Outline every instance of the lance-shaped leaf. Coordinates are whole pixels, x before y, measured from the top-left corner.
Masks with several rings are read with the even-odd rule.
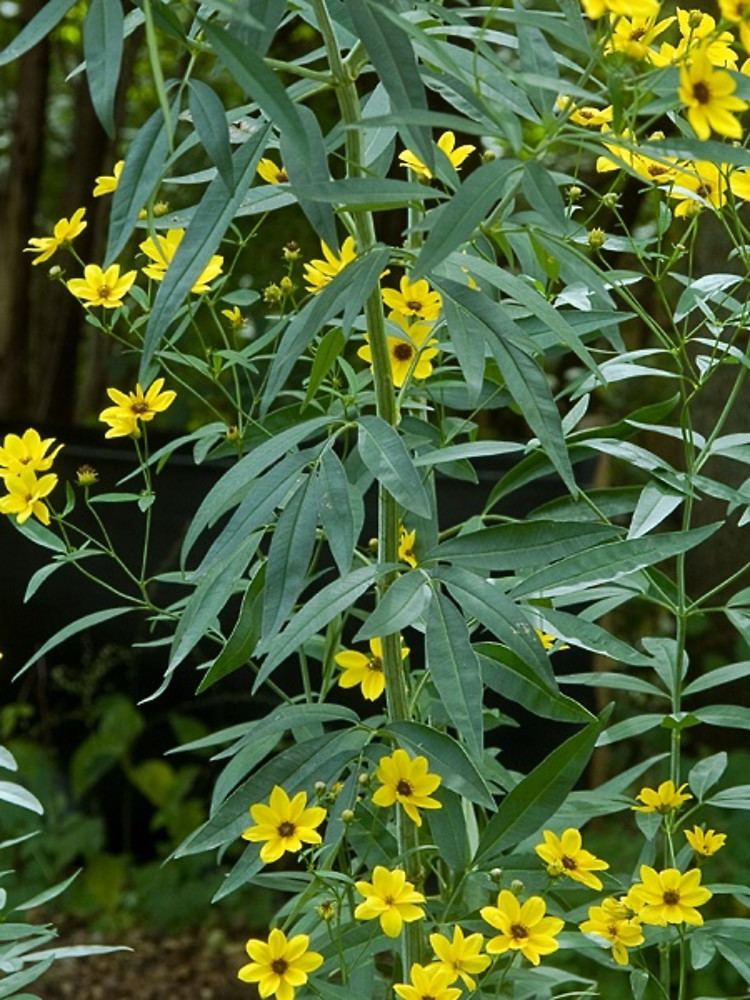
[[[289,136],[282,131],[280,145],[282,160],[290,181],[292,192],[296,195],[299,205],[319,238],[335,249],[338,245],[338,239],[335,218],[330,204],[307,199],[302,192],[305,185],[311,182],[324,186],[331,183],[325,147],[319,123],[312,111],[302,105],[296,108],[306,140],[301,144],[296,135]]]
[[[92,0],[83,25],[83,45],[90,96],[97,117],[110,138],[114,136],[114,101],[121,68],[124,34],[124,15],[120,0]]]
[[[366,620],[354,637],[354,642],[399,632],[419,619],[430,600],[431,592],[423,574],[419,572],[408,572],[398,576],[381,598],[376,608]]]
[[[48,0],[31,20],[0,53],[0,67],[17,59],[31,49],[52,31],[74,5],[77,0]]]
[[[209,157],[221,176],[228,191],[233,190],[234,178],[229,133],[224,106],[215,91],[209,85],[197,80],[189,80],[189,104],[193,122],[201,142]]]
[[[60,630],[43,644],[25,663],[16,673],[13,678],[14,681],[30,667],[50,651],[71,637],[77,634],[104,622],[136,610],[133,606],[125,606],[106,609],[89,614],[77,620]]]
[[[358,451],[363,463],[400,505],[420,517],[429,517],[431,512],[430,499],[408,451],[399,433],[381,418],[376,416],[364,416],[359,419]]]
[[[327,448],[322,454],[319,465],[319,474],[322,494],[320,509],[320,519],[332,554],[341,575],[347,574],[351,568],[354,550],[361,531],[364,518],[364,503],[357,487],[350,483],[343,465],[334,451]]]
[[[245,592],[237,619],[230,635],[218,656],[203,677],[195,693],[200,694],[221,679],[247,663],[260,637],[263,587],[265,582],[265,566],[262,566],[252,579]]]

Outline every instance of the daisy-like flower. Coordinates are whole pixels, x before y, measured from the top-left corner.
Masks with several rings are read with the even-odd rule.
[[[308,974],[319,968],[324,960],[322,955],[309,949],[309,936],[305,934],[296,935],[288,939],[282,930],[276,928],[271,931],[267,943],[258,939],[250,939],[246,944],[246,950],[252,961],[238,970],[238,978],[245,983],[257,983],[259,995],[263,998],[273,996],[278,1000],[293,1000],[296,988],[304,985],[308,979]]]
[[[114,264],[104,271],[99,265],[90,264],[85,266],[83,278],[69,279],[66,284],[69,290],[74,296],[84,303],[84,307],[100,306],[104,308],[113,309],[122,306],[124,297],[133,285],[137,275],[135,269],[120,275],[120,265]]]
[[[318,294],[338,274],[354,261],[357,255],[353,238],[348,236],[341,246],[341,250],[338,255],[332,251],[325,241],[321,241],[321,250],[325,259],[314,259],[304,264],[304,277],[306,290],[313,294]]]
[[[49,470],[63,445],[58,445],[54,450],[48,451],[55,443],[55,438],[43,439],[34,428],[29,428],[20,436],[11,433],[6,435],[0,448],[0,479],[27,470],[37,473]]]
[[[592,889],[602,890],[602,882],[593,872],[609,869],[609,864],[582,848],[582,840],[580,832],[574,828],[567,828],[560,838],[548,829],[543,832],[544,842],[535,846],[534,851],[547,865],[548,872],[555,877],[564,875]]]
[[[339,686],[343,688],[350,688],[360,685],[363,697],[368,700],[374,701],[381,696],[385,688],[385,679],[382,658],[382,642],[380,638],[371,638],[369,642],[370,656],[355,650],[346,649],[340,652],[334,658],[337,665],[342,668],[343,672],[338,681]],[[409,649],[401,644],[401,650],[402,660],[409,655]]]
[[[532,896],[522,904],[510,890],[501,890],[498,896],[496,906],[485,906],[480,911],[483,920],[502,933],[487,942],[486,950],[490,955],[502,954],[510,950],[517,950],[534,965],[539,965],[541,956],[550,954],[559,948],[559,943],[555,939],[565,925],[562,919],[546,915],[546,903],[541,896]]]
[[[420,279],[412,283],[405,274],[400,280],[400,290],[384,288],[381,293],[383,301],[388,308],[404,317],[417,317],[423,320],[432,321],[437,319],[442,307],[442,297],[439,292],[432,291],[426,279]]]
[[[484,941],[483,936],[476,932],[465,937],[461,926],[455,926],[451,940],[438,933],[431,934],[429,938],[430,944],[437,958],[435,965],[451,975],[447,983],[452,983],[459,977],[470,992],[476,990],[476,983],[471,974],[480,974],[489,967],[491,960],[487,955],[480,954]]]
[[[0,497],[0,514],[15,515],[19,524],[25,523],[32,515],[45,525],[50,524],[50,512],[43,499],[50,494],[57,484],[59,478],[54,474],[47,474],[38,479],[32,470],[27,468],[17,473],[4,477],[4,485],[8,492],[5,496]]]
[[[710,857],[721,849],[725,844],[727,836],[725,833],[718,833],[712,829],[706,830],[695,824],[692,831],[685,829],[683,832],[688,842],[695,853],[705,857]]]
[[[242,328],[245,322],[242,312],[238,306],[235,306],[231,308],[221,310],[221,315],[225,317],[229,322],[233,329],[237,330]]]
[[[636,947],[644,942],[644,938],[639,921],[633,917],[628,909],[612,897],[608,897],[599,905],[588,907],[588,919],[578,926],[581,932],[606,942],[611,947],[612,956],[616,963],[623,966],[628,964],[628,948]]]
[[[112,193],[117,189],[124,166],[124,160],[120,160],[114,164],[112,175],[103,175],[95,178],[95,187],[93,191],[93,196],[96,197]]]
[[[169,229],[165,235],[156,234],[139,244],[139,248],[153,262],[142,269],[144,274],[156,281],[162,281],[166,274],[167,269],[174,257],[185,234],[185,229]],[[213,255],[191,288],[192,293],[201,294],[209,291],[211,282],[222,273],[224,259],[222,255]]]
[[[699,869],[693,869],[683,874],[676,868],[669,868],[659,872],[643,864],[640,869],[641,882],[632,886],[628,896],[641,905],[638,911],[638,919],[643,923],[660,926],[684,923],[700,926],[703,922],[703,917],[696,908],[709,900],[713,894],[708,888],[700,885],[701,873]]]
[[[739,25],[740,40],[746,51],[750,52],[750,0],[719,0],[719,5],[722,16],[731,22]]]
[[[48,260],[61,248],[71,243],[86,227],[87,223],[84,219],[86,208],[78,208],[70,218],[62,218],[55,223],[52,236],[30,238],[28,246],[23,251],[38,254],[32,261],[32,265],[37,265]]]
[[[737,68],[738,57],[733,48],[734,38],[730,31],[717,32],[715,19],[711,15],[696,9],[682,9],[678,7],[676,13],[681,37],[676,46],[669,43],[662,43],[658,50],[651,51],[650,60],[656,66],[677,65],[683,62],[691,53],[694,46],[700,44],[712,66],[728,68],[733,70]]]
[[[394,984],[394,991],[401,1000],[458,1000],[461,994],[460,988],[454,988],[450,986],[456,977],[450,978],[451,973],[441,965],[423,966],[415,962],[411,968],[410,975],[411,983]]]
[[[714,209],[720,209],[726,204],[728,187],[727,175],[728,169],[726,165],[718,165],[708,161],[695,161],[677,169],[668,192],[669,197],[679,201],[674,213],[678,217],[685,217],[693,215],[701,211],[705,204]],[[733,192],[741,197],[738,191]]]
[[[470,154],[475,151],[476,147],[472,145],[455,146],[455,134],[451,131],[443,132],[437,142],[437,146],[449,159],[454,169],[458,170]],[[410,169],[419,176],[427,180],[432,179],[432,173],[419,157],[410,150],[406,149],[398,157],[401,165]]]
[[[400,535],[398,553],[398,557],[400,561],[405,562],[413,568],[417,567],[418,563],[414,550],[416,543],[416,528],[409,533],[402,527],[400,530]]]
[[[307,809],[307,793],[301,790],[291,800],[282,787],[276,785],[272,790],[268,804],[257,803],[249,807],[250,813],[256,824],[243,832],[241,837],[252,842],[265,842],[260,851],[260,858],[265,863],[271,863],[279,859],[285,852],[298,853],[305,844],[320,844],[322,839],[316,829],[326,818],[326,809],[314,806]]]
[[[274,161],[269,158],[262,158],[259,162],[256,171],[261,178],[269,184],[276,185],[288,182],[289,178],[286,169],[282,166],[278,166]]]
[[[601,127],[612,122],[613,118],[613,109],[611,105],[604,108],[600,108],[593,106],[586,106],[576,107],[572,99],[566,95],[560,95],[556,100],[555,105],[556,109],[562,112],[569,111],[568,118],[573,123],[586,127]]]
[[[667,185],[673,183],[677,178],[680,167],[680,164],[676,157],[667,156],[653,157],[638,152],[632,159],[632,169],[640,177],[650,183],[660,185]],[[650,142],[663,140],[663,133],[655,133],[648,137]]]
[[[707,140],[713,132],[732,139],[742,139],[742,126],[734,113],[747,109],[747,102],[733,95],[737,85],[731,75],[724,70],[714,69],[704,49],[696,46],[691,52],[690,60],[680,70],[679,98],[687,110],[687,118],[699,139]]]
[[[433,810],[442,808],[441,803],[429,796],[442,784],[442,779],[439,775],[430,773],[427,758],[420,755],[412,759],[405,750],[398,748],[392,755],[382,757],[375,776],[382,784],[372,796],[373,803],[382,807],[389,807],[397,803],[401,805],[409,818],[419,827],[423,823],[419,809]]]
[[[615,160],[603,155],[598,157],[595,164],[597,172],[609,172],[621,170],[623,165],[632,167],[637,152],[633,147],[635,138],[631,130],[625,129],[621,135],[613,138],[621,141],[604,142],[605,148],[614,156],[618,158]],[[609,133],[609,128],[605,125],[602,129],[602,133]],[[623,144],[622,139],[632,144],[628,145]]]
[[[395,938],[399,936],[404,922],[410,922],[424,918],[424,910],[419,904],[426,902],[423,894],[415,890],[414,885],[406,879],[405,872],[401,869],[389,870],[383,866],[376,866],[373,871],[372,882],[360,881],[355,882],[357,891],[366,899],[356,907],[354,914],[355,919],[362,920],[379,919],[381,929],[388,937]]]
[[[669,28],[674,21],[675,17],[668,17],[657,21],[655,16],[647,18],[610,15],[612,30],[604,51],[608,54],[614,52],[622,52],[628,57],[635,60],[650,60],[651,52],[650,47],[656,38]]]
[[[672,779],[662,782],[656,790],[645,786],[635,798],[643,804],[631,806],[633,810],[645,813],[651,813],[655,812],[666,813],[678,809],[687,801],[691,800],[693,796],[683,791],[688,783],[684,783],[677,789]]]
[[[429,340],[433,324],[416,321],[410,324],[403,315],[394,311],[387,317],[403,331],[403,337],[388,336],[387,341],[393,384],[400,388],[411,371],[411,377],[417,380],[423,380],[430,376],[433,369],[432,360],[438,353],[438,349],[432,346],[437,340]],[[357,352],[358,356],[370,364],[372,363],[372,352],[369,341],[369,336],[365,334],[366,344],[359,348]]]
[[[151,421],[157,413],[165,411],[172,403],[176,397],[176,393],[171,390],[162,391],[165,379],[161,378],[155,380],[145,392],[140,385],[136,384],[135,390],[126,394],[114,388],[107,388],[107,394],[116,405],[105,409],[99,415],[100,420],[110,425],[105,437],[110,438],[133,435],[138,433],[138,421]]]

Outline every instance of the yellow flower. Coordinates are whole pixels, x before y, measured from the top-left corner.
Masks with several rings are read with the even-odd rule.
[[[142,269],[144,274],[156,281],[162,281],[171,262],[185,234],[185,229],[169,229],[165,236],[157,234],[154,238],[150,237],[139,244],[139,248],[153,262]],[[197,295],[210,291],[210,284],[222,271],[224,257],[220,255],[213,255],[193,285],[191,291]]]
[[[51,452],[47,453],[56,440],[54,438],[42,439],[35,429],[29,428],[20,436],[11,433],[6,435],[0,448],[0,479],[28,470],[35,473],[49,470],[63,445],[59,445]]]
[[[157,413],[165,411],[175,399],[176,394],[173,390],[162,391],[165,379],[159,378],[144,392],[140,384],[136,384],[135,390],[126,394],[114,388],[107,388],[107,394],[116,405],[105,409],[99,415],[100,420],[111,426],[104,437],[109,438],[134,435],[138,435],[138,420],[151,421]]]
[[[93,191],[93,196],[98,197],[103,195],[112,193],[117,189],[124,166],[124,160],[121,160],[114,164],[112,175],[103,175],[95,178],[95,187]]]
[[[508,890],[502,890],[497,897],[497,906],[486,906],[481,909],[481,916],[490,925],[501,932],[498,936],[491,938],[486,947],[488,954],[502,954],[509,950],[517,950],[535,966],[539,964],[541,956],[550,954],[559,948],[559,944],[555,939],[565,925],[562,919],[546,915],[546,903],[542,897],[532,896],[521,905],[516,896]]]
[[[381,757],[375,777],[382,783],[372,797],[373,803],[386,808],[397,803],[401,805],[408,816],[418,827],[423,823],[419,809],[442,809],[441,803],[429,796],[441,785],[442,779],[439,775],[430,773],[427,759],[420,755],[412,759],[405,750],[399,748],[390,756]]]
[[[75,297],[84,302],[85,307],[98,306],[111,309],[119,307],[123,304],[123,298],[131,288],[137,275],[135,270],[120,275],[120,266],[116,264],[112,265],[105,271],[97,265],[91,264],[85,266],[83,278],[70,279],[66,284],[69,290]]]
[[[355,650],[344,650],[335,656],[335,663],[344,670],[338,681],[340,688],[351,688],[361,684],[362,695],[365,699],[373,701],[381,696],[385,688],[385,679],[382,660],[382,642],[380,638],[373,638],[369,640],[370,656]],[[402,645],[401,650],[402,659],[407,658],[409,649]]]
[[[476,990],[476,983],[470,974],[478,974],[486,970],[492,961],[488,956],[480,954],[484,941],[482,934],[474,933],[465,938],[462,927],[455,925],[452,940],[438,933],[431,934],[429,938],[431,947],[437,957],[436,966],[451,974],[448,983],[452,983],[459,977],[470,992]]]
[[[354,919],[367,920],[378,918],[382,930],[388,937],[395,938],[399,936],[404,922],[411,922],[424,917],[424,909],[417,904],[426,902],[423,894],[415,890],[414,885],[406,879],[405,872],[401,869],[389,870],[382,866],[376,866],[373,872],[373,882],[359,881],[355,883],[357,891],[366,899],[355,908]]]
[[[682,217],[697,214],[703,206],[701,199],[717,210],[726,205],[727,195],[727,165],[717,165],[708,161],[696,161],[682,167],[675,173],[672,185],[669,190],[669,197],[677,199],[681,202],[675,209],[675,216]]]
[[[705,857],[710,857],[721,849],[725,844],[727,835],[723,833],[717,833],[712,829],[705,830],[697,825],[695,825],[692,831],[686,829],[682,831],[694,852]]]
[[[736,88],[735,81],[728,72],[714,69],[704,49],[697,47],[692,50],[689,62],[680,69],[679,98],[687,108],[687,118],[699,139],[707,140],[713,131],[728,138],[741,139],[743,133],[741,124],[734,113],[744,111],[748,103],[733,95]]]
[[[288,182],[289,178],[285,168],[282,166],[277,166],[274,161],[269,158],[262,158],[258,164],[256,172],[267,183],[275,185]]]
[[[645,786],[635,798],[643,804],[631,806],[633,810],[645,813],[651,813],[655,812],[666,813],[679,808],[687,801],[694,797],[688,793],[686,794],[682,791],[687,787],[687,783],[683,783],[677,790],[672,780],[667,780],[659,785],[656,790]]]
[[[244,325],[245,321],[243,316],[238,306],[231,308],[221,310],[221,315],[227,319],[232,327],[236,330],[240,329]]]
[[[697,868],[682,874],[675,868],[669,868],[659,872],[643,864],[640,869],[641,882],[632,886],[628,895],[641,905],[638,911],[638,919],[643,923],[661,926],[672,924],[687,923],[693,925],[702,925],[703,918],[696,908],[709,900],[713,894],[708,888],[700,885],[701,873]]]
[[[48,260],[62,247],[70,243],[86,228],[87,224],[84,220],[85,208],[78,208],[70,218],[62,218],[56,223],[53,229],[53,235],[49,237],[30,238],[28,246],[24,248],[24,252],[29,252],[38,254],[32,261],[32,265],[36,265]]]
[[[537,637],[545,650],[546,651],[552,650],[558,642],[557,637],[538,628],[534,630]],[[556,647],[556,651],[561,651],[571,648],[568,644],[562,643]]]
[[[574,828],[567,828],[559,838],[550,829],[543,832],[544,842],[535,846],[534,851],[547,864],[549,873],[554,876],[564,875],[592,889],[602,890],[602,881],[592,872],[609,869],[608,863],[598,858],[588,851],[582,849],[582,840],[580,832]]]
[[[461,994],[460,988],[452,988],[449,984],[456,978],[451,979],[450,974],[443,966],[437,965],[423,966],[415,962],[411,968],[410,974],[411,984],[402,983],[393,985],[394,991],[401,1000],[458,1000]]]
[[[638,920],[630,916],[630,911],[611,897],[607,897],[600,905],[588,907],[588,919],[580,924],[579,928],[582,933],[593,935],[608,943],[612,950],[612,956],[618,965],[628,965],[628,948],[636,947],[644,942],[644,937]]]
[[[666,156],[655,158],[637,152],[632,159],[632,169],[637,175],[650,183],[664,185],[674,182],[678,176],[679,162],[675,157]],[[653,141],[654,136],[650,136],[648,140]]]
[[[282,787],[276,785],[272,790],[268,804],[258,803],[251,806],[249,811],[256,824],[242,832],[242,838],[252,842],[266,841],[260,851],[260,858],[265,863],[271,863],[277,860],[286,852],[297,853],[302,850],[303,844],[320,844],[322,839],[316,829],[326,818],[326,810],[321,807],[307,807],[307,793],[301,790],[291,800]]]
[[[668,17],[657,22],[656,17],[643,17],[610,15],[612,30],[610,37],[604,49],[605,53],[622,52],[628,57],[635,60],[649,60],[651,55],[649,47],[655,39],[674,23],[675,17]]]
[[[4,485],[8,491],[7,495],[0,497],[0,513],[16,515],[18,523],[22,524],[33,515],[44,525],[48,525],[50,521],[50,513],[42,499],[51,493],[59,480],[56,474],[43,475],[39,480],[31,469],[23,469],[22,471],[4,477]]]
[[[455,134],[451,131],[445,131],[438,139],[437,146],[449,159],[454,169],[458,170],[469,155],[477,148],[472,145],[463,145],[455,148]],[[410,150],[406,149],[398,157],[402,165],[427,180],[432,178],[432,173],[419,157]]]
[[[321,240],[321,250],[325,259],[314,259],[304,264],[304,279],[307,283],[305,287],[307,291],[317,295],[332,279],[355,260],[357,256],[353,238],[348,236],[342,244],[340,255],[335,254],[325,242]]]
[[[619,160],[613,160],[606,156],[599,156],[596,161],[596,172],[610,172],[622,169],[623,162],[626,166],[632,166],[637,153],[631,146],[622,145],[621,140],[634,144],[634,136],[630,130],[625,129],[621,136],[616,137],[620,142],[604,142],[605,148]],[[608,126],[604,126],[601,132],[609,132]]]
[[[413,568],[417,566],[418,562],[414,552],[416,541],[416,529],[408,532],[402,527],[400,530],[400,536],[398,552],[398,557],[400,561],[405,562]]]
[[[432,360],[438,353],[438,349],[432,346],[437,340],[428,340],[432,330],[432,324],[417,321],[410,324],[403,315],[394,311],[387,317],[403,331],[403,337],[387,336],[387,341],[393,384],[401,388],[411,369],[411,378],[422,380],[430,376],[433,369]],[[357,355],[365,361],[372,365],[372,352],[369,340],[369,335],[365,334],[366,344],[358,349]]]
[[[722,16],[732,23],[739,24],[740,40],[745,50],[750,52],[750,0],[719,0],[719,5]]]
[[[431,290],[426,279],[420,279],[412,283],[405,274],[400,280],[400,292],[394,289],[384,288],[381,293],[383,301],[388,308],[405,317],[416,317],[429,321],[433,321],[437,319],[442,307],[442,298],[439,292]]]
[[[582,0],[582,5],[585,13],[591,19],[598,19],[608,13],[623,16],[642,18],[654,18],[659,12],[659,0]]]
[[[323,955],[309,950],[309,936],[305,934],[296,935],[288,939],[281,929],[272,929],[267,942],[257,939],[249,939],[246,944],[246,950],[252,961],[238,970],[238,978],[245,983],[257,983],[260,996],[264,998],[272,995],[278,1000],[293,1000],[296,988],[304,985],[308,979],[308,974],[319,968],[323,962]]]
[[[556,109],[562,112],[570,110],[568,117],[573,123],[586,127],[599,127],[611,123],[613,119],[613,109],[611,105],[604,108],[589,106],[576,107],[571,98],[565,95],[559,95],[556,101]]]

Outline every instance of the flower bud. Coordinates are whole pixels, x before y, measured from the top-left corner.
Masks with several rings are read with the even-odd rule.
[[[341,821],[346,824],[350,824],[355,818],[355,814],[353,810],[349,809],[344,809],[341,814]]]
[[[587,241],[589,246],[593,249],[598,249],[602,247],[606,241],[606,233],[601,228],[595,227],[588,231],[588,237]]]
[[[327,787],[325,782],[321,781],[316,781],[314,787],[315,794],[319,796],[323,795],[326,791]]]
[[[292,280],[288,276],[284,276],[280,281],[279,286],[281,291],[284,295],[288,295],[294,290],[295,286]]]
[[[358,784],[363,787],[368,785],[371,779],[369,773],[363,772],[358,775]]]
[[[63,273],[63,269],[58,265],[52,265],[48,271],[48,275],[52,280],[59,278]]]
[[[301,253],[299,245],[294,241],[289,241],[283,248],[282,255],[284,260],[288,262],[295,262],[300,259]]]
[[[510,882],[509,888],[514,895],[519,896],[524,891],[525,887],[523,882],[519,879],[515,879]]]
[[[316,912],[321,919],[327,922],[334,918],[336,913],[337,905],[335,900],[325,900],[316,907]]]
[[[503,869],[496,867],[490,870],[489,875],[492,881],[499,884],[502,879],[503,875]]]
[[[77,469],[76,474],[76,484],[82,487],[89,487],[95,484],[99,480],[98,472],[90,465],[84,464]]]
[[[609,192],[602,196],[601,200],[603,205],[608,208],[613,209],[617,204],[618,200],[618,196],[616,192]]]
[[[567,188],[567,196],[570,201],[576,201],[580,199],[583,195],[583,189],[577,185],[573,185]]]
[[[276,283],[271,283],[263,289],[263,300],[266,304],[273,305],[279,304],[283,296],[281,289]]]

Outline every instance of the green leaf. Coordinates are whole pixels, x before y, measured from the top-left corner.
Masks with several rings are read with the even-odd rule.
[[[318,390],[343,350],[346,341],[343,333],[338,327],[328,331],[321,340],[316,351],[309,379],[303,407],[307,407],[316,395]]]
[[[425,645],[428,670],[448,717],[474,757],[478,758],[482,754],[483,733],[482,710],[482,682],[479,661],[471,645],[465,621],[455,605],[437,590],[430,604],[426,622],[426,641]]]
[[[706,804],[721,808],[750,810],[750,785],[746,784],[723,789],[713,795],[710,799],[706,800]]]
[[[548,222],[550,229],[561,233],[570,227],[570,221],[558,187],[552,178],[548,169],[535,159],[524,164],[522,178],[522,188],[524,195],[531,206],[537,212]]]
[[[240,610],[233,630],[218,656],[203,677],[195,693],[200,694],[221,679],[247,663],[260,636],[262,603],[261,598],[265,581],[265,565],[255,575],[245,592]]]
[[[44,808],[36,796],[26,789],[14,782],[0,781],[0,801],[12,804],[41,815],[44,813]]]
[[[443,789],[440,794],[442,809],[435,814],[427,816],[431,835],[441,859],[445,861],[455,874],[460,874],[467,868],[471,857],[471,850],[468,840],[466,818],[463,807],[463,798],[448,789]]]
[[[13,62],[31,49],[50,33],[74,5],[76,0],[48,0],[35,15],[0,53],[0,66]]]
[[[486,349],[484,339],[476,337],[471,323],[467,323],[465,313],[450,299],[445,299],[443,310],[451,344],[454,350],[467,385],[470,404],[476,404],[479,399],[484,378]]]
[[[35,520],[28,520],[23,524],[18,524],[18,520],[12,518],[11,523],[16,530],[25,537],[39,546],[61,554],[67,554],[67,546],[63,540],[48,529]]]
[[[556,636],[572,645],[578,645],[590,651],[604,655],[620,662],[636,666],[652,665],[652,659],[638,652],[621,640],[613,636],[599,625],[580,616],[546,607],[539,613],[546,623],[553,629]],[[655,692],[659,690],[652,686]]]
[[[688,775],[689,786],[700,802],[705,798],[705,793],[719,781],[727,767],[728,759],[727,753],[722,751],[699,761],[692,767]]]
[[[18,1000],[12,996],[18,990],[33,982],[42,976],[52,965],[53,959],[50,958],[44,961],[36,963],[29,968],[12,974],[4,978],[0,982],[0,1000]]]
[[[280,136],[280,149],[283,163],[288,175],[293,193],[317,236],[331,247],[338,247],[336,220],[329,202],[310,199],[305,189],[309,184],[325,187],[331,184],[325,145],[319,123],[313,112],[303,104],[295,107],[303,132],[302,141],[297,133],[286,133],[282,130]]]
[[[644,487],[633,515],[628,532],[628,538],[637,538],[648,534],[684,502],[684,497],[675,493],[658,482],[650,482]]]
[[[405,628],[412,625],[420,618],[431,598],[431,591],[422,572],[407,572],[399,575],[386,591],[380,599],[376,608],[367,618],[354,637],[354,641],[360,641],[374,637],[380,637],[401,631]]]
[[[640,678],[631,675],[608,671],[593,671],[595,672],[566,674],[560,677],[560,683],[567,685],[579,685],[617,690],[624,690],[644,694],[663,699],[668,697],[667,693],[653,684]]]
[[[647,713],[632,717],[615,724],[602,733],[597,742],[597,746],[607,746],[624,739],[647,732],[662,725],[666,717],[660,713]]]
[[[711,670],[687,684],[682,692],[685,697],[726,684],[750,675],[750,661],[742,661],[737,663]]]
[[[364,504],[358,488],[350,483],[343,465],[333,449],[327,449],[322,453],[319,465],[319,473],[322,495],[320,509],[320,520],[333,556],[340,574],[345,576],[351,569],[353,554],[364,522]]]
[[[431,513],[430,499],[400,434],[381,418],[373,415],[359,417],[358,452],[365,466],[388,491],[401,506],[421,517],[429,517]]]
[[[582,773],[590,757],[599,734],[610,715],[608,710],[596,720],[568,739],[550,754],[508,793],[483,831],[474,863],[485,865],[504,850],[517,844],[538,831],[560,807]]]
[[[212,88],[199,80],[189,80],[189,106],[194,125],[204,149],[223,180],[227,190],[231,192],[234,186],[234,171],[226,115],[223,103]]]
[[[727,705],[717,705],[696,709],[692,714],[702,722],[710,725],[729,728],[750,729],[750,708],[739,705],[731,704]]]
[[[457,794],[488,809],[494,808],[494,800],[481,771],[468,755],[465,749],[452,737],[421,723],[402,721],[396,721],[385,727],[385,731],[390,732],[396,736],[400,743],[427,757],[433,770],[440,774],[446,787]]]
[[[81,869],[79,869],[70,876],[64,880],[40,892],[24,902],[13,907],[12,910],[19,910],[20,911],[37,908],[56,898],[67,890],[80,873]]]
[[[432,466],[463,459],[487,457],[521,452],[525,449],[523,445],[513,442],[487,441],[476,441],[457,445],[453,445],[424,452],[415,457],[413,464],[417,467]]]
[[[111,608],[89,614],[79,619],[60,630],[44,643],[37,652],[33,654],[17,672],[13,677],[14,681],[35,663],[58,645],[77,634],[104,622],[128,613],[132,613],[136,608],[129,606]]]
[[[83,26],[83,48],[90,96],[97,117],[111,139],[114,135],[114,102],[120,74],[124,40],[124,15],[120,0],[91,0]]]

